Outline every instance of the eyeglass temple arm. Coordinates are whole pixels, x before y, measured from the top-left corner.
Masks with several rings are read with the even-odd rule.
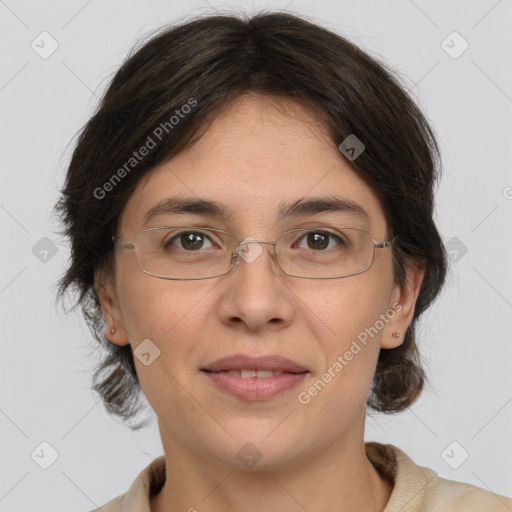
[[[395,241],[398,237],[400,235],[397,235],[390,240],[388,241],[373,241],[376,248],[386,248],[392,246]]]
[[[135,249],[135,243],[133,242],[123,242],[114,236],[111,237],[113,242],[118,244],[123,250],[131,250]]]

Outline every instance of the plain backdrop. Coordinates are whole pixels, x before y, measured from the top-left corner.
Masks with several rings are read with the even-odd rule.
[[[467,482],[512,497],[512,381],[510,363],[512,356],[512,181],[511,152],[512,76],[511,1],[502,0],[429,2],[420,0],[356,1],[227,2],[143,0],[101,2],[97,0],[38,1],[0,0],[0,36],[2,43],[0,98],[2,112],[0,209],[1,243],[0,298],[2,345],[0,413],[1,445],[0,510],[12,512],[88,511],[127,491],[136,475],[163,451],[156,425],[136,434],[109,416],[91,389],[94,342],[79,314],[65,315],[55,304],[55,286],[69,256],[68,245],[55,234],[56,224],[50,217],[72,148],[69,144],[93,111],[108,82],[133,45],[148,32],[180,18],[216,12],[254,11],[266,7],[302,14],[350,39],[398,71],[436,130],[443,154],[444,175],[437,194],[436,219],[452,259],[448,282],[438,302],[421,322],[420,349],[432,383],[409,411],[393,416],[370,414],[364,438],[397,445],[421,465],[430,467],[445,478]]]

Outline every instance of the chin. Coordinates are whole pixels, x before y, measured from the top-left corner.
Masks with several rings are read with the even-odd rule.
[[[226,434],[220,439],[208,439],[205,444],[203,453],[208,452],[210,456],[227,465],[239,469],[245,469],[254,471],[279,467],[287,465],[300,454],[298,450],[302,451],[304,447],[304,439],[298,434],[284,428],[280,429],[275,427],[280,423],[272,422],[273,427],[269,428],[269,421],[257,425],[252,421],[243,425],[239,422],[236,429],[230,429],[229,424],[224,425],[227,431],[231,433],[233,437]]]

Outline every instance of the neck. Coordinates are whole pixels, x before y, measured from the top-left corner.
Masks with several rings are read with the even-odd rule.
[[[343,511],[380,512],[384,510],[392,492],[392,485],[378,473],[366,456],[363,439],[339,444],[317,456],[307,460],[293,461],[279,467],[264,467],[247,470],[234,469],[215,460],[206,460],[204,456],[176,442],[169,444],[165,442],[167,436],[163,436],[166,464],[166,481],[162,489],[151,501],[151,512],[197,511],[206,512],[221,512],[243,510],[247,512],[260,511],[262,506],[284,512],[295,512],[301,509],[311,512]]]

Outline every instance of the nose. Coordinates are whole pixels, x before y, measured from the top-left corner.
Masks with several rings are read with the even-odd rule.
[[[240,242],[236,249],[232,260],[232,264],[239,265],[242,259],[247,263],[251,263],[257,259],[264,251],[264,250],[261,244],[271,244],[273,247],[269,247],[272,258],[275,258],[275,242],[269,241],[264,241],[253,239],[249,237],[244,240],[245,241]],[[257,244],[255,245],[249,245],[251,244]]]
[[[246,239],[236,247],[232,260],[234,267],[230,273],[225,276],[224,289],[219,302],[218,311],[223,322],[230,325],[237,324],[243,324],[251,330],[257,331],[271,324],[279,329],[289,324],[293,318],[294,310],[292,300],[292,293],[283,281],[284,274],[281,270],[276,260],[274,251],[275,243],[252,239]]]

